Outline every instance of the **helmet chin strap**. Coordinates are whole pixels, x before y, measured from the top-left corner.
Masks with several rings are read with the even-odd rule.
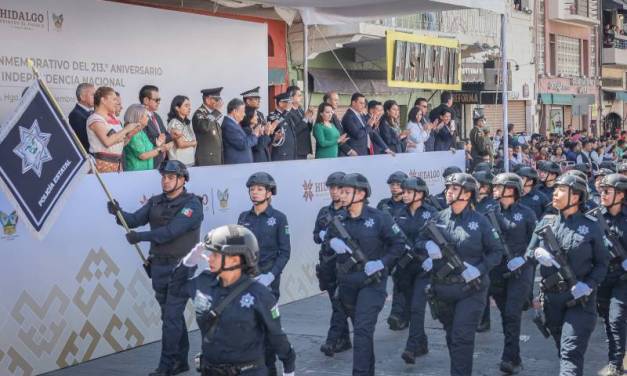
[[[163,193],[168,194],[172,193],[176,191],[185,185],[185,180],[184,180],[182,185],[179,186],[178,183],[173,189],[169,190],[163,190]],[[177,181],[178,179],[179,175],[178,177],[177,175]]]
[[[220,274],[222,272],[226,271],[230,271],[238,269],[242,269],[242,267],[243,267],[241,263],[234,265],[230,267],[225,267],[225,255],[223,254],[221,254],[221,264],[220,269],[215,272],[216,274]]]
[[[549,179],[549,177],[551,174],[552,173],[547,173],[547,175],[545,179],[541,181],[545,184],[544,185],[548,187],[548,183],[554,182],[556,179],[557,178]]]
[[[365,200],[363,199],[356,201],[355,202],[355,197],[356,191],[354,188],[352,195],[350,203],[347,205],[346,206],[347,209],[351,207],[354,204],[361,203]]]
[[[608,210],[613,207],[619,205],[623,205],[624,200],[622,201],[616,201],[616,191],[615,189],[612,198],[612,203],[608,206],[606,207]]]
[[[452,201],[450,205],[452,205],[454,203],[459,201],[464,202],[468,202],[471,200],[469,199],[462,199],[461,196],[464,190],[464,189],[460,187],[461,188],[457,196],[457,198],[454,198],[456,199]]]
[[[558,211],[563,212],[571,208],[575,207],[579,207],[582,203],[583,202],[580,202],[576,204],[570,204],[572,195],[572,188],[569,187],[568,194],[567,202],[570,203],[565,207]],[[582,196],[583,195],[580,195],[580,201]]]
[[[425,197],[424,191],[422,198],[416,199],[416,193],[417,195],[418,191],[413,191],[412,199],[409,205],[413,205],[414,203],[423,202]]]

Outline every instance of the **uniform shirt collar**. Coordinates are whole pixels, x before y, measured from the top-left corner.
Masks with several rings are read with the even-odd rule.
[[[264,215],[270,217],[273,215],[274,211],[274,210],[271,205],[267,205],[269,206],[263,212],[259,213],[258,217],[259,216]],[[250,213],[253,215],[257,215],[255,212],[254,207],[254,205],[252,209],[251,207]]]
[[[450,217],[453,218],[457,218],[464,219],[469,216],[470,210],[471,212],[470,205],[470,204],[466,206],[460,214],[455,214],[450,206],[446,209],[450,211]]]

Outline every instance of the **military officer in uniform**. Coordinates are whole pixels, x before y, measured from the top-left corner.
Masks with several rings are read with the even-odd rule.
[[[327,234],[330,219],[338,215],[344,215],[345,211],[340,200],[340,193],[341,189],[339,185],[345,174],[344,172],[334,172],[328,176],[326,183],[331,200],[331,204],[320,209],[317,216],[313,234],[314,242],[321,245],[319,256],[319,263],[316,267],[316,274],[318,278],[320,290],[328,293],[331,302],[332,312],[330,321],[330,325],[325,343],[321,345],[320,350],[327,356],[332,356],[336,353],[346,351],[352,347],[350,337],[347,317],[336,295],[337,288],[336,253],[329,247]]]
[[[405,304],[410,307],[409,332],[405,349],[401,356],[407,364],[415,364],[415,358],[428,353],[428,342],[424,327],[426,303],[425,289],[429,282],[428,273],[432,266],[432,262],[423,251],[418,257],[413,257],[409,263],[403,262],[404,266],[398,264],[393,272],[399,276],[395,279],[394,289],[398,288],[404,299]],[[425,181],[418,177],[409,177],[401,183],[402,192],[402,199],[406,206],[395,215],[396,222],[406,236],[410,247],[414,247],[417,236],[424,223],[432,218],[437,211],[423,202],[429,194],[429,190]],[[404,255],[400,259],[408,256]]]
[[[521,327],[522,312],[529,299],[533,284],[533,265],[526,262],[525,256],[526,250],[536,225],[536,217],[534,211],[520,203],[520,198],[523,191],[522,179],[514,173],[500,173],[494,179],[493,184],[494,198],[498,200],[501,209],[494,213],[503,236],[502,240],[506,243],[511,254],[509,259],[504,255],[500,263],[490,273],[491,286],[488,293],[495,301],[501,315],[504,337],[504,347],[501,357],[500,370],[507,374],[518,374],[522,369],[519,342]]]
[[[221,126],[224,115],[220,112],[223,104],[221,96],[222,87],[201,90],[203,103],[195,112],[192,118],[192,125],[197,139],[196,158],[196,166],[200,166],[219,165],[223,163],[222,136]]]
[[[410,312],[410,303],[405,299],[405,295],[398,289],[399,281],[397,280],[398,274],[392,272],[392,278],[394,287],[393,290],[392,307],[387,322],[390,329],[395,331],[407,328],[409,324]],[[402,182],[409,177],[407,174],[401,171],[396,171],[389,176],[387,181],[390,191],[391,197],[382,199],[377,205],[377,209],[388,212],[391,216],[396,217],[398,213],[404,209],[406,205],[403,200],[403,190],[401,187]]]
[[[344,238],[334,231],[326,235],[330,237],[329,245],[338,254],[336,262],[338,268],[339,296],[341,303],[352,321],[354,330],[353,339],[354,348],[353,355],[353,376],[375,376],[374,332],[378,316],[384,305],[387,294],[386,290],[387,272],[394,264],[403,251],[403,245],[399,227],[393,223],[391,216],[367,205],[367,200],[371,192],[370,184],[363,175],[356,173],[346,174],[341,183],[341,201],[347,212],[340,222],[351,238]]]
[[[202,242],[196,245],[176,268],[172,279],[173,293],[184,299],[192,298],[202,339],[199,369],[203,376],[237,375],[256,376],[266,376],[267,371],[264,361],[265,346],[268,342],[276,352],[283,363],[284,375],[293,376],[295,367],[295,353],[281,327],[279,308],[276,299],[268,289],[254,279],[258,253],[258,244],[253,233],[245,227],[237,225],[226,225],[211,230]],[[205,270],[196,277],[189,279],[199,263],[208,261],[209,270]]]
[[[608,352],[609,363],[605,371],[605,376],[618,376],[623,375],[623,360],[625,356],[627,316],[627,270],[627,260],[616,253],[616,257],[611,257],[607,276],[598,290],[597,304],[599,315],[603,318],[609,346]],[[613,237],[621,243],[623,249],[627,249],[627,209],[624,204],[627,193],[627,176],[615,173],[604,176],[599,185],[599,190],[601,195],[600,202],[606,210],[604,216],[610,230],[614,233]]]
[[[297,159],[297,145],[296,130],[291,116],[289,116],[290,112],[291,98],[288,93],[281,93],[275,97],[276,108],[268,117],[268,121],[273,122],[276,120],[279,122],[272,136],[273,138],[271,156],[272,161],[276,161],[293,160]]]
[[[250,229],[256,236],[260,248],[258,266],[260,274],[256,277],[257,281],[269,288],[278,302],[280,295],[280,277],[290,257],[290,240],[288,223],[285,215],[271,206],[271,196],[276,195],[277,189],[276,183],[272,176],[265,172],[256,172],[250,176],[246,183],[253,206],[250,210],[242,212],[239,216],[237,223]],[[266,365],[270,376],[277,374],[275,363],[276,355],[273,351],[272,346],[266,346]]]
[[[470,174],[456,173],[449,176],[446,181],[446,198],[449,206],[435,215],[433,221],[458,257],[463,261],[463,266],[457,267],[445,275],[439,269],[449,267],[449,261],[443,257],[443,250],[430,237],[428,233],[421,233],[416,245],[418,249],[426,251],[433,263],[430,292],[434,297],[433,302],[438,312],[438,318],[442,323],[446,332],[446,340],[450,358],[450,374],[455,376],[472,374],[475,333],[485,307],[489,281],[488,275],[491,269],[500,262],[503,251],[498,235],[486,217],[474,210],[471,204],[477,197],[479,188],[478,183]]]
[[[576,175],[564,174],[555,180],[552,205],[558,211],[558,215],[545,216],[534,233],[527,249],[527,258],[533,258],[540,264],[541,286],[542,295],[540,300],[546,317],[546,325],[554,340],[558,350],[560,361],[560,376],[583,376],[584,355],[591,335],[596,323],[596,289],[603,282],[608,266],[608,251],[605,245],[601,228],[597,222],[585,216],[581,209],[587,199],[587,183]],[[537,232],[546,225],[550,226],[568,265],[559,265],[553,253],[548,251],[548,247]],[[569,283],[561,277],[559,268],[570,267],[576,281]]]
[[[543,215],[546,208],[550,203],[551,199],[541,192],[537,184],[539,179],[538,173],[533,167],[523,166],[516,173],[521,177],[523,184],[523,190],[520,199],[520,203],[528,207],[533,210],[537,219],[540,219]]]
[[[189,174],[185,165],[178,160],[163,161],[159,168],[163,193],[150,198],[147,203],[134,213],[122,211],[116,201],[107,203],[109,212],[114,215],[119,210],[130,228],[135,228],[150,223],[150,231],[130,231],[126,236],[129,243],[134,244],[144,241],[150,241],[149,259],[153,291],[161,309],[162,329],[162,349],[158,368],[150,376],[166,376],[175,375],[189,370],[188,361],[189,341],[184,316],[187,299],[172,293],[171,277],[175,267],[186,254],[199,241],[201,224],[203,219],[202,203],[199,197],[186,191],[185,183],[189,181]]]

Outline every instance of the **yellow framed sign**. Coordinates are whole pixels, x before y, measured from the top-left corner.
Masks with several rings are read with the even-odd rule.
[[[461,50],[459,40],[421,36],[387,30],[386,37],[387,78],[389,87],[395,87],[440,90],[461,90],[462,86],[461,77]]]

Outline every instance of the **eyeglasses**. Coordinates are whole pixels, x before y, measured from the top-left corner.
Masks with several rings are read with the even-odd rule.
[[[152,98],[150,99],[156,102],[156,103],[160,103],[161,102],[161,98]]]

